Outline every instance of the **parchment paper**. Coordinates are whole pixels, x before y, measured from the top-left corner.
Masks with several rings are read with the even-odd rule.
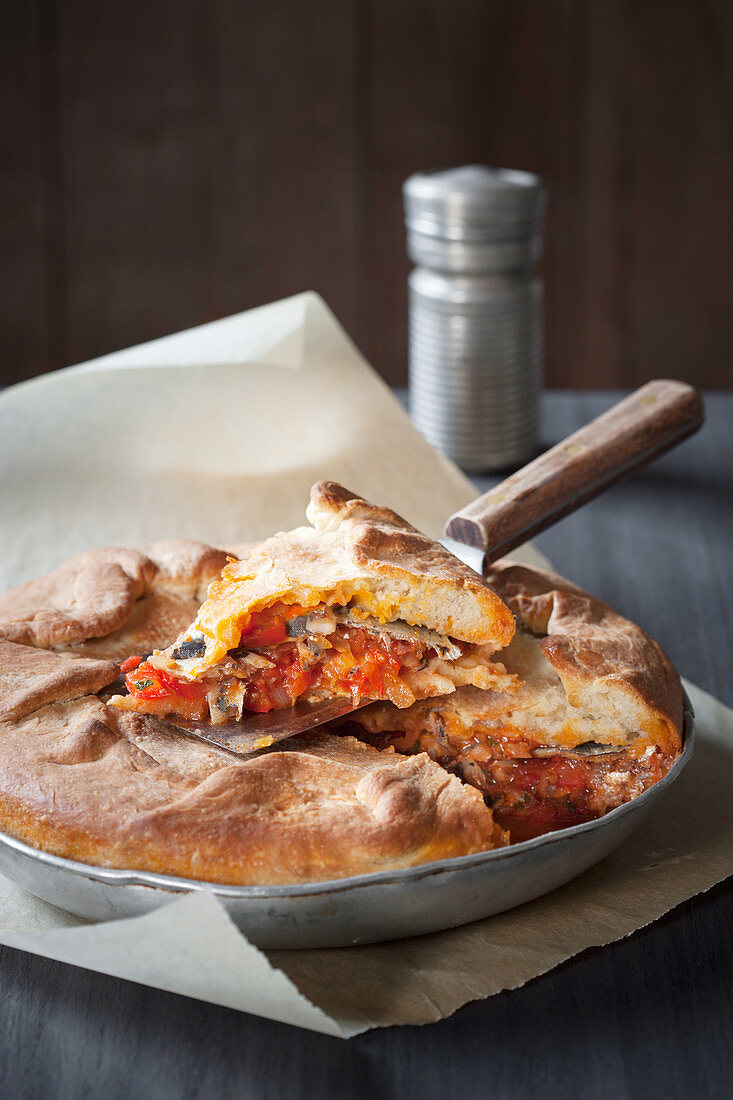
[[[14,584],[53,567],[74,551],[106,543],[137,545],[159,538],[181,536],[225,544],[251,540],[300,523],[309,485],[318,477],[330,477],[396,508],[421,527],[437,535],[445,518],[473,496],[472,486],[457,469],[428,446],[317,296],[305,294],[11,388],[0,396],[0,515],[0,587]],[[733,811],[728,792],[733,753],[733,712],[687,684],[697,714],[699,739],[695,757],[645,825],[612,856],[556,892],[521,908],[456,930],[389,944],[343,949],[263,953],[246,942],[212,895],[190,895],[144,917],[90,924],[45,904],[0,877],[0,943],[73,964],[344,1038],[378,1025],[428,1023],[449,1014],[468,1001],[520,985],[580,951],[621,938],[733,872]],[[533,548],[523,548],[522,561],[543,564]]]
[[[428,445],[317,295],[307,293],[12,387],[0,394],[0,516],[0,590],[44,572],[77,551],[104,544],[136,546],[159,538],[188,537],[225,545],[259,538],[302,524],[310,486],[319,477],[340,481],[353,490],[396,508],[423,530],[439,536],[446,518],[476,495],[467,477]]]

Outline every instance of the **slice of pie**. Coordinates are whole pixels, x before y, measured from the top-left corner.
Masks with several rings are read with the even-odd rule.
[[[492,655],[510,642],[514,632],[514,615],[478,574],[388,508],[373,505],[333,482],[320,482],[313,487],[307,515],[311,525],[273,536],[241,560],[231,560],[213,583],[193,623],[168,648],[140,661],[134,658],[123,666],[129,694],[115,696],[110,702],[126,710],[222,723],[238,721],[245,711],[263,713],[293,705],[299,699],[317,701],[335,696],[389,700],[399,709],[420,699],[446,694],[463,685],[510,690],[516,681],[502,666],[491,662]]]
[[[498,822],[516,842],[551,830],[591,820],[638,796],[665,775],[680,753],[683,716],[681,680],[660,647],[645,632],[595,598],[558,577],[507,563],[497,563],[487,579],[517,615],[517,633],[500,658],[518,683],[509,695],[501,687],[483,692],[464,686],[450,696],[401,710],[380,702],[359,711],[344,728],[380,748],[393,747],[400,753],[427,752],[436,761],[482,791]]]

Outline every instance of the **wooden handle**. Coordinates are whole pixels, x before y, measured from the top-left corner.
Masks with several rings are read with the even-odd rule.
[[[704,417],[702,398],[694,387],[677,381],[655,380],[643,386],[596,419],[539,457],[454,515],[446,525],[446,536],[484,550],[488,561],[496,559],[548,527],[612,485],[622,480],[695,432],[702,424]]]

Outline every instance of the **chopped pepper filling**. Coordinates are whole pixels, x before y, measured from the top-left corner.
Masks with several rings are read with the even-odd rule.
[[[262,713],[291,706],[305,693],[317,693],[315,697],[339,695],[350,696],[356,704],[363,698],[388,699],[400,707],[409,706],[416,698],[403,676],[426,667],[431,657],[461,657],[464,649],[449,639],[402,623],[381,624],[343,608],[322,606],[312,609],[279,604],[251,615],[241,634],[239,645],[199,677],[187,679],[171,667],[163,667],[159,654],[148,660],[133,658],[123,666],[129,695],[118,702],[127,708],[161,715],[175,713],[194,721],[210,717],[217,724],[239,719],[244,711]],[[181,642],[172,655],[178,662],[201,656],[206,647],[202,639],[192,638]]]

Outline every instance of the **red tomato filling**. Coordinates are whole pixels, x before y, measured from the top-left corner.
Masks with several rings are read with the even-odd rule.
[[[598,765],[591,761],[554,756],[546,758],[519,759],[491,763],[481,767],[482,777],[481,787],[498,823],[504,828],[510,829],[513,841],[519,841],[595,818],[599,815],[589,805],[593,769]]]
[[[408,689],[398,680],[404,657],[409,654],[421,656],[424,650],[411,643],[372,633],[360,627],[341,626],[326,637],[323,652],[317,656],[302,642],[287,640],[286,618],[269,610],[251,615],[242,633],[240,651],[254,650],[269,662],[269,667],[238,671],[236,665],[238,650],[232,651],[225,676],[211,679],[191,681],[181,679],[135,657],[125,662],[126,684],[131,697],[138,700],[155,703],[155,713],[176,712],[183,713],[189,718],[202,718],[206,710],[206,696],[218,685],[242,683],[244,691],[243,709],[260,713],[291,705],[311,688],[322,689],[330,694],[348,694],[356,701],[363,697],[395,698]],[[297,606],[287,609],[287,619],[303,614],[305,610]]]
[[[249,648],[256,648],[277,645],[285,641],[287,636],[286,624],[288,620],[304,613],[304,609],[298,605],[292,605],[286,608],[279,605],[275,608],[269,608],[259,612],[252,613],[247,623],[242,629],[240,644],[245,645]]]
[[[133,672],[129,672],[126,677],[126,683],[131,695],[141,699],[152,700],[158,700],[170,697],[180,697],[186,700],[194,702],[199,700],[205,692],[199,683],[181,680],[169,675],[164,671],[154,666],[148,661],[144,661],[136,666]]]
[[[559,755],[526,759],[494,759],[472,764],[458,763],[457,771],[482,791],[499,825],[510,830],[513,841],[524,840],[544,833],[598,818],[617,806],[635,797],[662,778],[670,764],[660,749],[640,760],[625,751],[593,757],[576,757]]]

